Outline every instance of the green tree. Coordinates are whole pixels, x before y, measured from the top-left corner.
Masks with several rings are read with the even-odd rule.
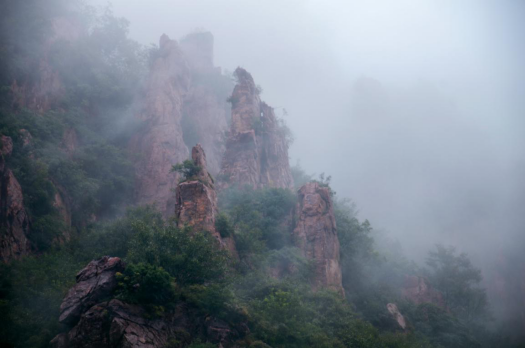
[[[471,323],[477,320],[482,320],[486,318],[488,314],[488,308],[485,289],[480,286],[482,279],[481,271],[473,266],[467,254],[463,253],[458,255],[454,247],[445,247],[441,245],[436,245],[436,250],[430,251],[426,263],[432,269],[429,278],[433,286],[441,292],[447,308],[459,318],[467,323]]]

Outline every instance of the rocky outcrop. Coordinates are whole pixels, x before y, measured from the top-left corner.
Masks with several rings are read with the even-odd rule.
[[[390,314],[392,319],[394,320],[397,325],[397,329],[399,329],[403,331],[405,331],[407,327],[406,321],[404,317],[400,312],[396,304],[392,303],[388,303],[387,305],[387,309]]]
[[[69,290],[60,307],[60,313],[59,322],[70,325],[75,324],[86,310],[110,295],[117,287],[116,273],[124,271],[124,265],[120,258],[116,257],[105,257],[92,261],[76,275],[76,284]]]
[[[231,93],[233,85],[229,77],[222,75],[220,67],[215,67],[213,60],[213,45],[214,39],[212,34],[208,32],[196,32],[188,35],[180,40],[180,46],[189,64],[191,72],[191,86],[183,104],[183,116],[182,123],[186,145],[191,146],[199,142],[207,150],[208,169],[214,176],[219,173],[222,157],[225,151],[224,140],[224,135],[228,128],[228,120],[230,116],[230,107],[226,100]]]
[[[13,148],[13,144],[11,138],[6,136],[0,136],[0,235],[0,261],[7,262],[21,257],[30,253],[32,248],[28,237],[30,229],[30,219],[24,207],[22,188],[13,173],[7,166],[6,159],[11,155]]]
[[[340,257],[339,250],[340,246],[337,234],[336,225],[333,209],[333,205],[329,188],[320,186],[318,182],[309,182],[300,188],[298,192],[298,202],[295,209],[295,228],[293,232],[294,241],[301,250],[306,258],[313,261],[314,267],[312,278],[312,286],[314,290],[321,288],[329,288],[338,292],[344,295],[344,290],[342,286],[342,275],[339,261]]]
[[[217,199],[213,177],[208,173],[207,168],[206,154],[200,144],[198,144],[192,148],[192,159],[194,163],[199,169],[197,173],[178,185],[176,191],[176,205],[175,214],[178,227],[191,226],[194,232],[208,231],[215,237],[223,248],[230,251],[233,256],[237,255],[235,244],[232,237],[222,238],[215,226],[215,222],[218,211],[217,208]]]
[[[200,144],[197,144],[192,150],[192,159],[194,163],[199,169],[195,176],[189,178],[177,186],[176,193],[176,205],[175,214],[178,226],[182,227],[187,226],[191,226],[196,231],[206,231],[210,232],[220,241],[220,236],[215,227],[215,218],[217,214],[217,198],[213,180],[211,176],[207,171],[206,156]]]
[[[230,133],[226,143],[226,151],[222,163],[220,175],[221,182],[219,187],[224,188],[234,184],[251,186],[255,188],[268,187],[293,188],[293,179],[291,175],[288,158],[288,143],[286,137],[275,116],[273,109],[260,100],[259,93],[252,77],[247,71],[238,67],[235,72],[238,82],[230,99],[232,104],[232,116]]]
[[[424,277],[413,275],[406,275],[402,292],[403,296],[408,300],[416,304],[431,303],[436,305],[442,308],[446,308],[445,307],[444,301],[441,293],[433,288],[427,281]]]
[[[234,326],[216,318],[208,316],[204,317],[198,310],[181,301],[176,304],[174,309],[168,310],[161,316],[152,315],[145,307],[135,304],[131,304],[112,298],[116,285],[116,272],[124,270],[124,266],[119,258],[105,257],[101,259],[93,261],[77,275],[77,283],[68,293],[61,306],[60,321],[69,327],[68,331],[58,335],[51,341],[50,346],[56,348],[163,348],[177,341],[180,347],[185,347],[196,338],[202,338],[221,347],[235,347],[235,341],[245,336],[249,331],[245,323]]]
[[[135,163],[136,173],[135,204],[139,205],[154,204],[167,217],[173,214],[175,206],[175,198],[172,191],[177,185],[178,176],[170,172],[172,165],[184,161],[188,156],[188,150],[183,140],[181,125],[181,109],[184,97],[188,91],[190,80],[190,73],[188,65],[178,44],[164,34],[160,39],[159,51],[151,67],[149,78],[145,88],[145,94],[142,104],[142,109],[138,117],[144,124],[141,131],[132,138],[130,149],[138,157]]]

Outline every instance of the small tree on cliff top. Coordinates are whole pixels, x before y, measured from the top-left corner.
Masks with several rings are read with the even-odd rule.
[[[201,169],[200,167],[195,164],[193,160],[189,159],[187,160],[186,160],[182,163],[178,163],[172,167],[171,172],[177,172],[181,174],[182,174],[184,180],[190,179],[189,178],[197,176],[197,175]]]

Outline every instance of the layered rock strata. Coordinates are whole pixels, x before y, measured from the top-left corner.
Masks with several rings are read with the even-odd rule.
[[[12,138],[5,136],[0,136],[0,226],[1,230],[0,237],[0,262],[7,262],[21,257],[30,253],[32,249],[28,237],[30,230],[30,219],[24,207],[22,188],[11,170],[7,167],[6,159],[11,155],[13,148]]]
[[[317,182],[310,182],[301,187],[298,193],[298,202],[296,206],[294,215],[296,222],[293,232],[294,241],[301,250],[306,258],[313,261],[314,267],[312,278],[312,286],[315,291],[321,288],[328,288],[336,291],[340,293],[344,296],[344,290],[342,286],[342,276],[340,262],[340,254],[339,250],[340,246],[337,233],[332,201],[329,187],[321,187]]]
[[[270,187],[293,188],[293,179],[291,175],[288,158],[288,143],[286,137],[275,116],[273,109],[260,100],[259,93],[252,77],[247,71],[238,67],[235,72],[238,82],[230,99],[232,104],[232,116],[230,133],[226,142],[226,151],[223,158],[220,176],[221,180],[220,187],[224,188],[234,184],[243,186],[248,185],[254,188]]]

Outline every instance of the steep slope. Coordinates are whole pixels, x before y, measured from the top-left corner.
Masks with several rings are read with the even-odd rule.
[[[304,185],[298,192],[298,202],[295,209],[295,214],[296,224],[293,234],[297,246],[302,250],[305,257],[314,262],[314,270],[312,276],[312,285],[315,290],[325,287],[332,289],[344,295],[344,290],[342,286],[342,280],[341,267],[339,262],[340,256],[339,248],[340,244],[338,239],[332,201],[329,187],[321,187],[317,182],[311,182]]]
[[[213,177],[208,173],[207,166],[206,155],[200,144],[198,144],[192,148],[192,159],[195,165],[198,166],[198,172],[193,176],[178,185],[176,191],[176,205],[175,216],[179,227],[191,226],[195,232],[207,231],[211,233],[217,240],[222,248],[228,249],[234,257],[237,257],[237,253],[234,240],[230,237],[222,237],[215,227],[216,218],[218,213],[217,204],[217,197]]]
[[[234,184],[241,185],[248,185],[254,188],[270,187],[285,188],[293,188],[293,179],[291,175],[288,158],[288,144],[285,136],[276,119],[273,109],[260,100],[259,94],[252,77],[247,71],[238,67],[235,72],[238,82],[231,97],[232,109],[232,117],[230,133],[226,143],[226,151],[222,163],[220,175],[220,188],[225,188]]]
[[[8,262],[14,259],[18,259],[23,256],[31,252],[31,245],[27,237],[29,233],[30,221],[24,207],[22,189],[12,171],[6,166],[6,158],[11,155],[13,148],[11,137],[1,136],[0,141],[0,226],[2,230],[0,234],[0,262]]]
[[[175,207],[175,198],[172,192],[176,187],[177,175],[170,174],[170,170],[173,165],[186,159],[188,155],[188,150],[183,140],[181,125],[181,109],[184,97],[188,91],[190,81],[189,68],[181,50],[177,43],[164,34],[160,39],[160,45],[158,55],[151,67],[149,79],[145,88],[145,95],[142,102],[142,111],[136,116],[144,122],[144,128],[131,140],[131,150],[137,157],[135,164],[136,176],[135,205],[154,204],[167,217],[171,215]]]

